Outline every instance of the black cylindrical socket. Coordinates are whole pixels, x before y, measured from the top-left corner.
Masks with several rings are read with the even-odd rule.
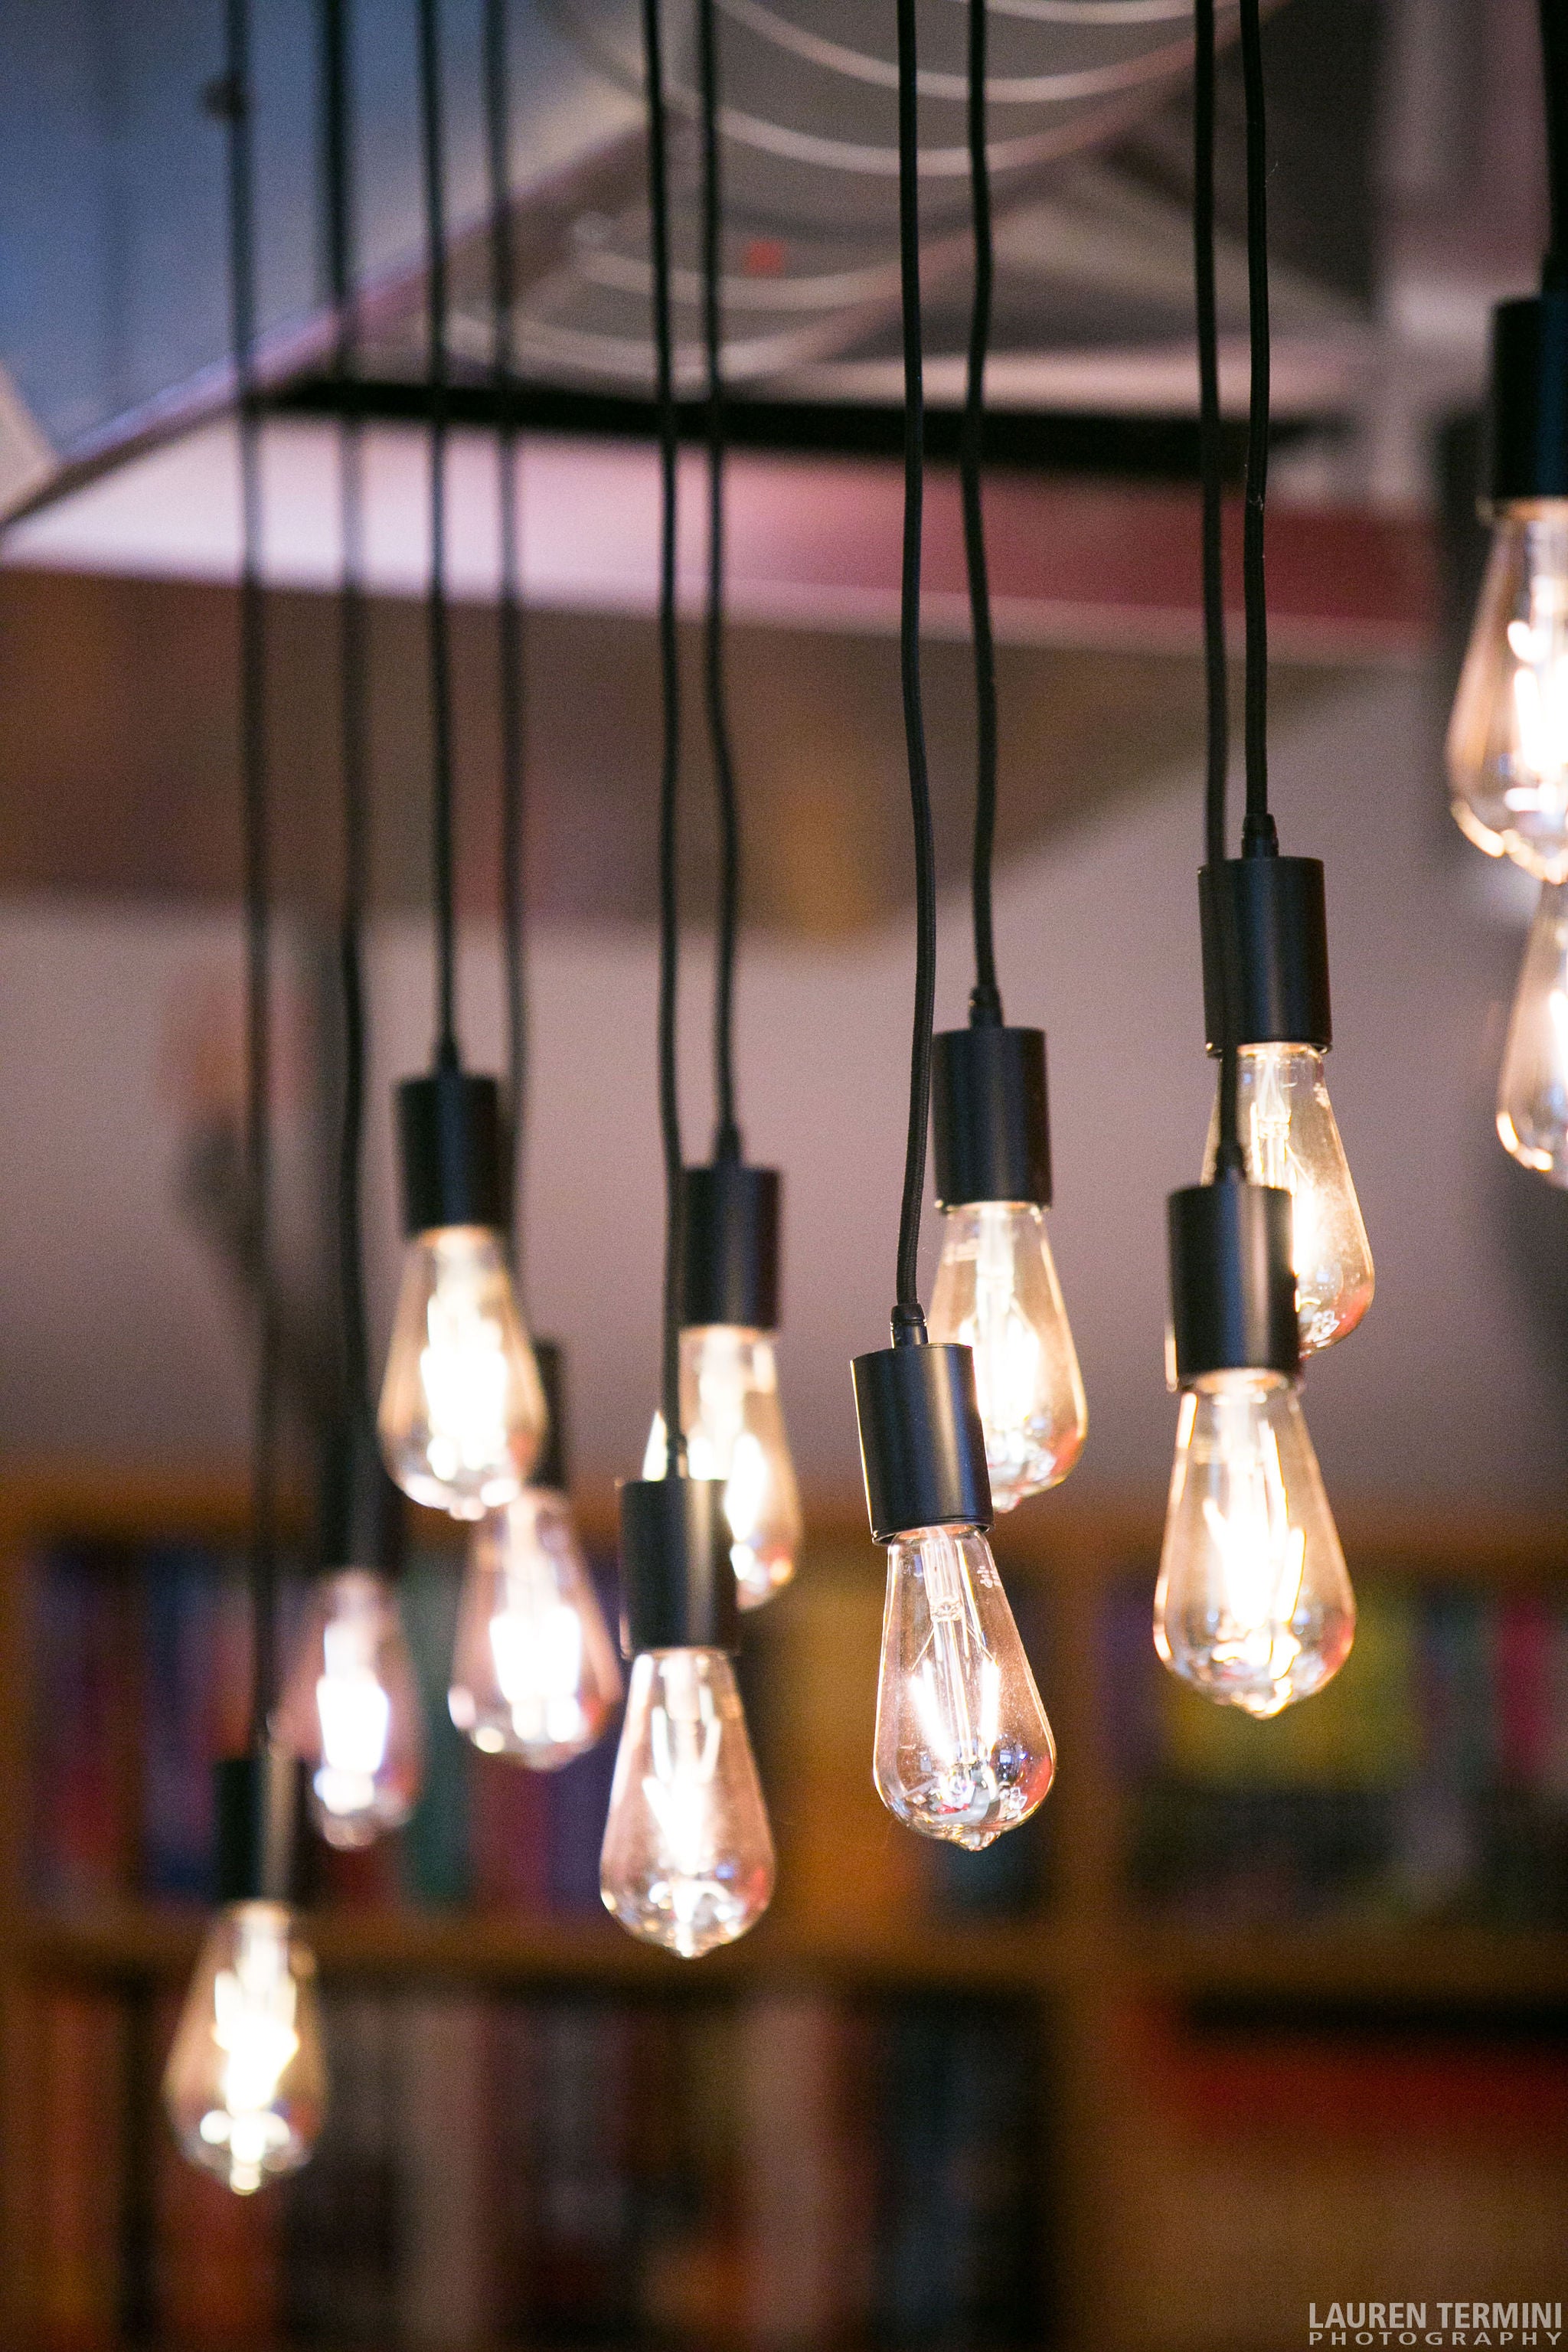
[[[306,1765],[282,1749],[268,1746],[246,1755],[219,1760],[215,1769],[216,1837],[216,1899],[220,1906],[255,1900],[296,1904],[300,1898]]]
[[[765,1331],[776,1330],[779,1323],[779,1255],[781,1180],[779,1171],[720,1158],[714,1164],[687,1168],[682,1178],[683,1225],[681,1323],[683,1328],[725,1325]]]
[[[1240,1045],[1286,1042],[1326,1050],[1332,1044],[1323,866],[1319,859],[1256,856],[1202,869],[1199,877],[1205,1027],[1209,1049],[1217,1054],[1225,1038],[1226,967],[1234,970],[1236,1043]]]
[[[935,1035],[932,1066],[932,1120],[935,1191],[938,1206],[946,1209],[980,1202],[1032,1202],[1043,1208],[1050,1206],[1051,1183],[1045,1033],[1036,1028],[979,1024]]]
[[[1168,1220],[1172,1313],[1177,1381],[1181,1385],[1209,1372],[1247,1369],[1295,1375],[1300,1369],[1300,1340],[1292,1252],[1292,1200],[1288,1191],[1223,1178],[1211,1184],[1186,1188],[1168,1197]]]
[[[557,1341],[535,1339],[531,1344],[549,1416],[542,1448],[527,1482],[531,1486],[563,1493],[567,1491],[569,1475],[566,1439],[565,1399],[563,1348]]]
[[[327,1570],[350,1566],[372,1569],[395,1576],[402,1566],[405,1497],[386,1472],[367,1412],[347,1415],[326,1431],[321,1498],[319,1563]]]
[[[1503,303],[1493,313],[1489,490],[1494,505],[1568,497],[1568,290],[1558,289]]]
[[[396,1089],[404,1192],[405,1231],[409,1236],[437,1228],[465,1226],[508,1228],[507,1162],[499,1084],[495,1078],[442,1066],[425,1076],[403,1081]]]
[[[904,1344],[854,1358],[852,1370],[868,1515],[874,1538],[882,1544],[920,1528],[947,1525],[990,1527],[994,1515],[984,1434],[977,1400],[973,1354],[969,1348],[952,1344]]]
[[[725,1482],[678,1477],[622,1482],[619,1486],[622,1650],[628,1659],[647,1652],[682,1648],[712,1649],[732,1654],[739,1648],[739,1592],[731,1556],[731,1534],[724,1510]]]

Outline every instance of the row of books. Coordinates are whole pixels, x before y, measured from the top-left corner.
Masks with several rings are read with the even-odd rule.
[[[1116,1588],[1103,1615],[1102,1672],[1114,1765],[1128,1796],[1128,1870],[1136,1891],[1152,1907],[1213,1927],[1290,1916],[1458,1922],[1513,1928],[1568,1927],[1568,1607],[1549,1596],[1361,1579],[1356,1644],[1336,1681],[1310,1702],[1262,1725],[1205,1703],[1165,1675],[1151,1651],[1147,1584]]]
[[[802,1991],[728,2002],[377,1993],[331,1987],[325,1996],[331,2074],[331,2114],[312,2162],[279,2189],[240,2201],[179,2158],[153,2105],[153,2064],[173,2025],[171,2001],[142,2007],[108,1991],[36,1990],[26,1996],[26,2146],[17,2172],[34,2269],[24,2287],[38,2352],[93,2352],[127,2338],[206,2352],[247,2343],[467,2348],[510,2343],[1011,2344],[1050,2336],[1037,2263],[1036,2191],[1047,2084],[1033,2017],[1008,2003],[913,2000],[863,2007]]]
[[[212,1759],[244,1746],[248,1689],[249,1611],[242,1561],[196,1546],[60,1547],[37,1562],[30,1579],[30,1883],[37,1901],[55,1911],[81,1914],[128,1894],[160,1901],[200,1902],[210,1889],[213,1840]],[[850,1908],[856,1917],[1023,1914],[1043,1900],[1049,1826],[1046,1818],[976,1856],[912,1840],[883,1811],[869,1782],[881,1612],[879,1557],[817,1560],[768,1609],[747,1621],[741,1684],[780,1850],[780,1895],[814,1917]],[[540,1776],[476,1752],[451,1725],[446,1700],[459,1586],[454,1558],[416,1557],[403,1574],[400,1603],[426,1708],[424,1793],[406,1831],[364,1854],[319,1854],[322,1899],[358,1907],[479,1908],[552,1916],[599,1913],[598,1859],[614,1764],[616,1727],[593,1752],[557,1773]],[[282,1654],[305,1596],[301,1579],[284,1577]],[[603,1600],[614,1622],[614,1583],[605,1564]]]

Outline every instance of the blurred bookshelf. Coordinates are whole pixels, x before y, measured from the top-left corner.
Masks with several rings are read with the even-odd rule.
[[[875,2347],[1061,2345],[1083,2352],[1262,2351],[1300,2342],[1309,2297],[1401,2291],[1547,2293],[1568,2224],[1568,1529],[1348,1516],[1343,1533],[1363,1612],[1356,1650],[1334,1689],[1269,1727],[1234,1721],[1174,1687],[1148,1643],[1158,1515],[1047,1496],[1001,1524],[995,1545],[1061,1749],[1058,1782],[1038,1821],[975,1858],[914,1840],[882,1811],[868,1779],[883,1568],[857,1507],[817,1507],[797,1583],[749,1625],[742,1678],[780,1854],[773,1912],[742,1942],[692,1967],[635,1945],[596,1904],[596,1849],[614,1746],[546,1781],[472,1754],[444,1720],[445,1658],[460,1556],[440,1526],[418,1526],[406,1596],[432,1736],[431,1790],[409,1832],[369,1857],[327,1857],[310,1927],[327,2002],[334,2108],[316,2159],[292,2183],[237,2201],[181,2164],[157,2112],[157,2077],[203,1923],[205,1763],[243,1700],[243,1492],[226,1484],[76,1472],[5,1478],[0,1503],[0,2340],[65,2352],[149,2346],[534,2346]],[[591,1550],[608,1567],[612,1512],[604,1499],[583,1511]]]

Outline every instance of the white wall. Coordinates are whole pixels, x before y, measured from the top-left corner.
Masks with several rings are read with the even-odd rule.
[[[1445,834],[1427,693],[1414,676],[1372,673],[1276,740],[1273,785],[1286,847],[1327,858],[1337,1035],[1329,1077],[1378,1259],[1378,1302],[1362,1333],[1311,1370],[1308,1410],[1333,1491],[1367,1496],[1547,1502],[1567,1487],[1568,1202],[1508,1167],[1491,1132],[1490,1098],[1520,935],[1488,906],[1490,869]],[[181,1118],[167,1037],[206,988],[237,986],[237,934],[221,919],[30,903],[0,910],[0,1438],[5,1454],[192,1462],[237,1454],[243,1444],[247,1358],[227,1299],[172,1204]],[[1000,877],[997,935],[1009,1014],[1049,1028],[1058,1198],[1051,1226],[1090,1396],[1091,1437],[1078,1481],[1124,1493],[1163,1486],[1174,1418],[1162,1381],[1164,1192],[1195,1175],[1208,1102],[1195,940],[1198,782],[1187,776]],[[748,940],[740,990],[745,1120],[752,1154],[787,1168],[785,1400],[802,1467],[812,1485],[847,1492],[858,1476],[847,1359],[886,1339],[907,1072],[910,946],[903,929],[840,950]],[[655,1383],[659,1200],[652,1069],[654,944],[646,934],[542,930],[537,941],[528,1265],[534,1322],[571,1343],[578,1462],[595,1479],[636,1467]],[[422,1061],[430,1025],[426,948],[406,931],[376,941],[377,1160],[371,1216],[384,1315],[391,1265],[383,1079]],[[688,1156],[706,1144],[707,949],[688,954]],[[493,940],[466,943],[463,978],[473,1059],[495,1061],[500,1018]],[[941,1019],[961,1020],[967,981],[966,908],[944,904]]]

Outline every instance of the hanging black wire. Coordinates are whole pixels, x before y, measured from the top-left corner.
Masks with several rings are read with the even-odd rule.
[[[427,601],[432,763],[433,905],[437,940],[437,1056],[444,1065],[458,1061],[455,953],[454,793],[449,617],[447,594],[446,469],[448,420],[447,300],[440,0],[418,0],[419,99],[427,286],[427,385],[429,425],[430,562]]]
[[[900,613],[900,668],[914,845],[916,895],[916,966],[908,1135],[899,1234],[896,1301],[891,1319],[894,1343],[925,1340],[925,1324],[918,1290],[918,1257],[930,1099],[936,956],[936,906],[931,813],[921,688],[920,614],[923,476],[923,384],[920,259],[916,0],[898,0],[899,218],[905,413],[904,455],[905,478]]]
[[[992,899],[992,872],[996,816],[998,751],[997,688],[982,494],[984,425],[984,373],[990,340],[994,280],[994,242],[986,131],[987,0],[970,0],[967,109],[973,252],[973,284],[967,362],[965,404],[960,442],[960,474],[975,679],[976,725],[976,788],[972,878],[973,922],[975,978],[971,995],[971,1022],[976,1024],[1000,1024],[1004,1013],[995,971]]]
[[[715,1159],[740,1159],[742,1144],[737,1120],[732,1048],[734,978],[741,880],[741,848],[738,800],[726,695],[724,653],[724,520],[725,399],[721,341],[722,192],[718,130],[719,88],[718,42],[714,0],[698,0],[698,29],[701,166],[701,259],[709,501],[709,559],[704,650],[705,705],[719,817],[720,861],[714,1023],[716,1121]]]
[[[658,623],[663,721],[659,808],[658,881],[659,885],[658,1092],[666,1188],[666,1231],[661,1362],[661,1403],[667,1436],[665,1476],[686,1475],[686,1445],[679,1408],[679,1316],[681,1286],[683,1171],[679,1108],[677,1055],[679,917],[677,853],[679,748],[679,686],[676,599],[676,544],[678,424],[674,399],[666,105],[659,0],[642,0],[647,122],[647,166],[654,341],[661,499]]]
[[[1194,257],[1200,400],[1200,468],[1202,489],[1203,613],[1206,714],[1205,838],[1207,865],[1216,879],[1227,855],[1226,792],[1229,750],[1228,687],[1223,568],[1223,450],[1218,384],[1214,184],[1215,170],[1215,25],[1214,0],[1195,0],[1194,236]],[[1228,1007],[1235,995],[1235,941],[1219,941],[1222,1006],[1216,1175],[1242,1174],[1244,1162],[1239,1138],[1239,1058]],[[1216,889],[1214,904],[1224,920],[1229,899]]]
[[[1542,54],[1549,193],[1549,241],[1542,271],[1542,290],[1568,290],[1568,0],[1540,0],[1540,23]]]
[[[499,501],[498,677],[500,805],[500,899],[506,1024],[513,1275],[521,1273],[521,1187],[523,1174],[528,1081],[528,1034],[525,955],[526,714],[519,527],[521,457],[513,324],[517,278],[510,194],[511,98],[508,51],[509,0],[485,0],[483,26],[483,85],[490,244],[491,372],[496,401]]]
[[[1273,855],[1278,849],[1277,833],[1268,804],[1268,647],[1264,531],[1269,430],[1270,361],[1268,256],[1266,110],[1258,0],[1240,0],[1239,15],[1246,115],[1250,389],[1244,509],[1244,588],[1246,646],[1245,744],[1246,808],[1243,834],[1243,855]]]
[[[266,600],[261,566],[260,415],[255,362],[256,325],[253,122],[250,81],[250,19],[247,0],[226,0],[226,72],[211,100],[226,123],[230,323],[240,479],[242,535],[238,590],[240,763],[246,934],[246,1170],[258,1286],[258,1341],[253,1408],[251,1533],[249,1564],[252,1639],[250,1729],[254,1743],[265,1743],[277,1692],[277,1465],[279,1396],[278,1334],[272,1277],[271,1184],[270,869],[267,804]]]
[[[367,614],[363,585],[363,429],[351,396],[340,398],[338,437],[341,556],[338,609],[340,637],[339,698],[342,801],[342,887],[339,926],[339,965],[342,1021],[342,1118],[338,1176],[338,1247],[345,1398],[352,1453],[368,1449],[373,1419],[362,1213],[366,1048],[363,935],[368,884],[369,827]],[[353,120],[350,51],[351,0],[321,0],[321,51],[327,274],[335,322],[331,375],[342,394],[350,394],[357,373],[358,325],[354,276],[355,230],[353,191]]]

